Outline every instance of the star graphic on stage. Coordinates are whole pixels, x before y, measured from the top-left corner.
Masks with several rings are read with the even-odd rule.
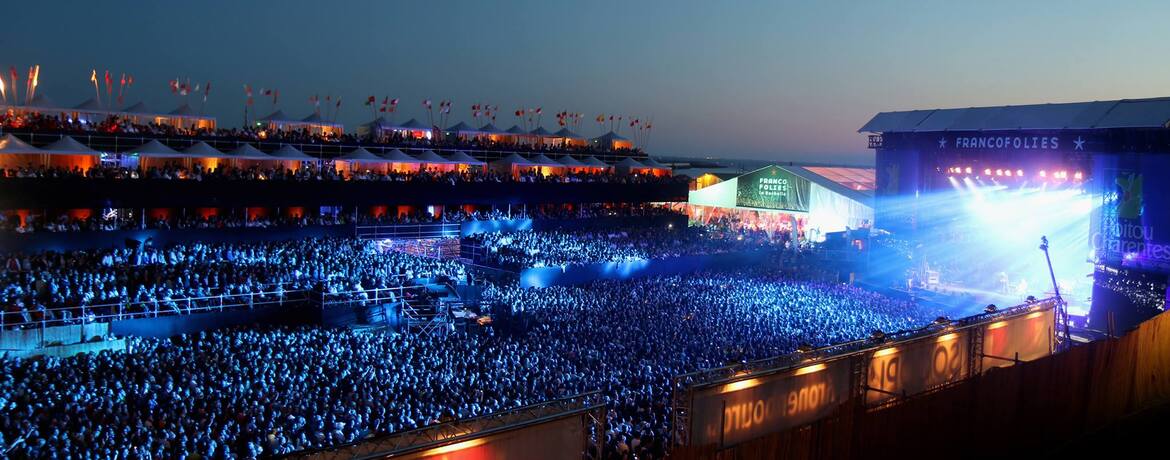
[[[941,149],[946,148],[947,141],[945,137],[943,137],[939,139],[938,144],[938,148]]]
[[[1074,150],[1084,150],[1084,146],[1085,142],[1081,136],[1077,136],[1079,137],[1074,140],[1075,147]]]

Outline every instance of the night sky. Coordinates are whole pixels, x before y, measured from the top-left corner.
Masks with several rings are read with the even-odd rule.
[[[470,104],[485,103],[502,107],[496,123],[505,128],[517,122],[511,112],[520,107],[544,107],[544,127],[556,130],[552,113],[564,110],[586,113],[580,133],[597,136],[601,128],[592,120],[598,113],[632,115],[654,121],[649,147],[651,154],[856,163],[872,163],[864,137],[854,131],[881,110],[1076,101],[1170,95],[1170,61],[1167,57],[1169,7],[1167,3],[1057,2],[779,2],[559,2],[541,1],[379,2],[205,1],[193,2],[147,1],[123,2],[21,2],[5,4],[0,25],[0,67],[42,65],[40,91],[62,106],[72,106],[93,95],[89,70],[133,73],[136,81],[124,106],[142,99],[155,110],[169,111],[180,103],[167,88],[168,79],[182,77],[214,85],[204,112],[218,116],[220,126],[239,126],[243,113],[243,84],[281,90],[281,109],[297,117],[311,113],[310,95],[340,95],[344,101],[339,119],[350,128],[372,118],[362,101],[369,95],[402,99],[397,120],[425,116],[421,99],[454,100],[454,121],[471,121]],[[271,103],[258,95],[255,112],[271,112]]]

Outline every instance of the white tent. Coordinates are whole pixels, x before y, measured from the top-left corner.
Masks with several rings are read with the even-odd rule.
[[[453,163],[461,164],[474,165],[484,165],[485,162],[478,160],[473,157],[462,151],[458,151],[448,157],[448,160]]]
[[[284,144],[278,149],[268,154],[272,157],[285,160],[315,160],[315,158],[308,155],[288,144]]]
[[[225,155],[232,158],[239,159],[266,160],[274,160],[275,158],[257,149],[249,144],[243,144]]]
[[[69,136],[63,136],[62,138],[44,147],[43,151],[47,153],[75,155],[98,155],[99,152],[88,147]]]
[[[12,134],[9,134],[0,139],[0,154],[32,154],[45,153],[40,149],[35,147],[21,140]]]
[[[359,147],[351,151],[334,159],[335,160],[351,162],[383,163],[389,162],[389,160],[378,156],[361,147]]]
[[[422,163],[422,162],[398,149],[394,149],[381,155],[386,160],[393,163]]]
[[[453,164],[457,163],[442,157],[432,150],[429,149],[415,156],[416,159],[423,163],[430,164]]]
[[[212,147],[205,142],[200,141],[181,151],[183,154],[190,157],[203,158],[228,158],[228,156],[216,149]]]
[[[176,158],[190,156],[177,151],[156,140],[152,140],[137,147],[127,150],[123,152],[137,155],[141,157],[172,157]]]

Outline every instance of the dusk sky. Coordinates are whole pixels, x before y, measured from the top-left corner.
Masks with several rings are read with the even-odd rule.
[[[598,113],[632,115],[655,123],[648,147],[650,154],[853,163],[873,162],[858,128],[877,111],[1170,96],[1170,65],[1167,56],[1169,6],[1162,2],[1116,4],[1112,2],[805,2],[557,2],[543,1],[378,2],[206,1],[196,2],[26,2],[7,11],[0,32],[0,67],[42,65],[40,93],[67,107],[93,95],[89,69],[133,74],[136,80],[125,105],[142,99],[155,110],[168,111],[181,103],[168,90],[167,81],[180,76],[214,85],[204,112],[218,116],[222,128],[241,124],[245,84],[281,90],[280,108],[294,117],[309,114],[311,94],[342,96],[344,102],[339,119],[350,129],[372,117],[362,102],[369,95],[401,98],[399,120],[425,116],[420,100],[455,100],[453,121],[471,121],[469,105],[482,102],[502,107],[496,125],[512,126],[516,107],[544,107],[544,127],[557,129],[552,113],[565,110],[587,114],[579,132],[597,136],[601,128],[592,120]],[[271,103],[257,96],[255,112],[271,112]]]

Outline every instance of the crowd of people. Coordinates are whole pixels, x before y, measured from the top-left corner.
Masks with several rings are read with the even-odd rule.
[[[478,263],[514,270],[532,267],[561,266],[608,262],[624,262],[675,257],[687,255],[704,255],[776,247],[778,241],[761,231],[726,232],[706,227],[629,227],[569,230],[485,232],[467,236],[464,243],[475,248]]]
[[[447,224],[463,222],[527,218],[532,219],[589,219],[611,217],[629,217],[682,216],[679,212],[668,207],[650,204],[611,205],[601,204],[566,206],[543,206],[479,209],[467,210],[461,207],[448,207],[439,213],[423,208],[392,213],[346,212],[289,213],[284,215],[252,213],[248,214],[226,209],[221,213],[203,213],[196,209],[182,210],[142,217],[134,209],[111,212],[92,210],[86,213],[32,213],[22,216],[15,211],[0,211],[0,232],[29,233],[52,233],[154,229],[167,230],[251,228],[296,228],[355,224],[365,226],[380,225]]]
[[[399,171],[383,169],[338,169],[334,161],[324,160],[323,167],[306,160],[296,169],[270,165],[204,167],[201,163],[189,167],[176,163],[171,163],[143,168],[104,164],[83,168],[79,166],[61,167],[30,164],[14,168],[0,169],[0,179],[139,179],[162,180],[224,181],[260,180],[273,181],[362,181],[455,184],[470,183],[584,183],[651,184],[686,182],[686,177],[660,176],[641,174],[617,174],[609,170],[569,171],[545,174],[534,168],[513,174],[476,166],[462,170],[430,168]]]
[[[179,137],[215,141],[275,142],[305,144],[338,144],[383,147],[403,147],[450,148],[474,150],[491,150],[589,155],[604,153],[613,153],[616,149],[594,146],[589,143],[583,145],[557,144],[531,141],[529,136],[518,137],[497,135],[495,140],[487,136],[446,135],[438,126],[431,129],[438,135],[427,137],[410,136],[399,130],[373,130],[365,136],[301,129],[272,129],[267,126],[246,125],[241,128],[195,128],[156,123],[135,123],[132,117],[112,115],[96,122],[86,122],[61,114],[33,113],[0,113],[0,129],[7,131],[25,131],[43,134],[85,134],[130,135],[140,137],[173,138]],[[619,148],[619,152],[636,153],[639,149]]]
[[[663,459],[669,442],[671,377],[690,371],[791,352],[802,343],[816,346],[869,336],[876,328],[887,332],[924,325],[935,316],[913,305],[845,285],[819,281],[798,270],[747,269],[739,271],[599,282],[584,286],[528,289],[507,285],[489,287],[485,294],[492,313],[529,327],[414,337],[314,327],[225,330],[172,338],[134,340],[128,351],[46,359],[0,361],[0,432],[12,458],[49,458],[65,452],[87,452],[93,458],[253,458],[329,446],[444,421],[475,416],[587,391],[601,390],[608,407],[606,459]]]
[[[382,249],[374,242],[348,238],[308,238],[294,240],[240,243],[185,243],[158,247],[118,248],[0,255],[5,264],[0,269],[0,303],[4,326],[74,323],[97,318],[147,316],[184,313],[194,308],[217,305],[282,301],[293,293],[317,292],[331,294],[356,292],[358,296],[368,297],[367,291],[381,288],[400,287],[420,277],[463,280],[466,274],[462,265],[454,261],[420,257]]]

